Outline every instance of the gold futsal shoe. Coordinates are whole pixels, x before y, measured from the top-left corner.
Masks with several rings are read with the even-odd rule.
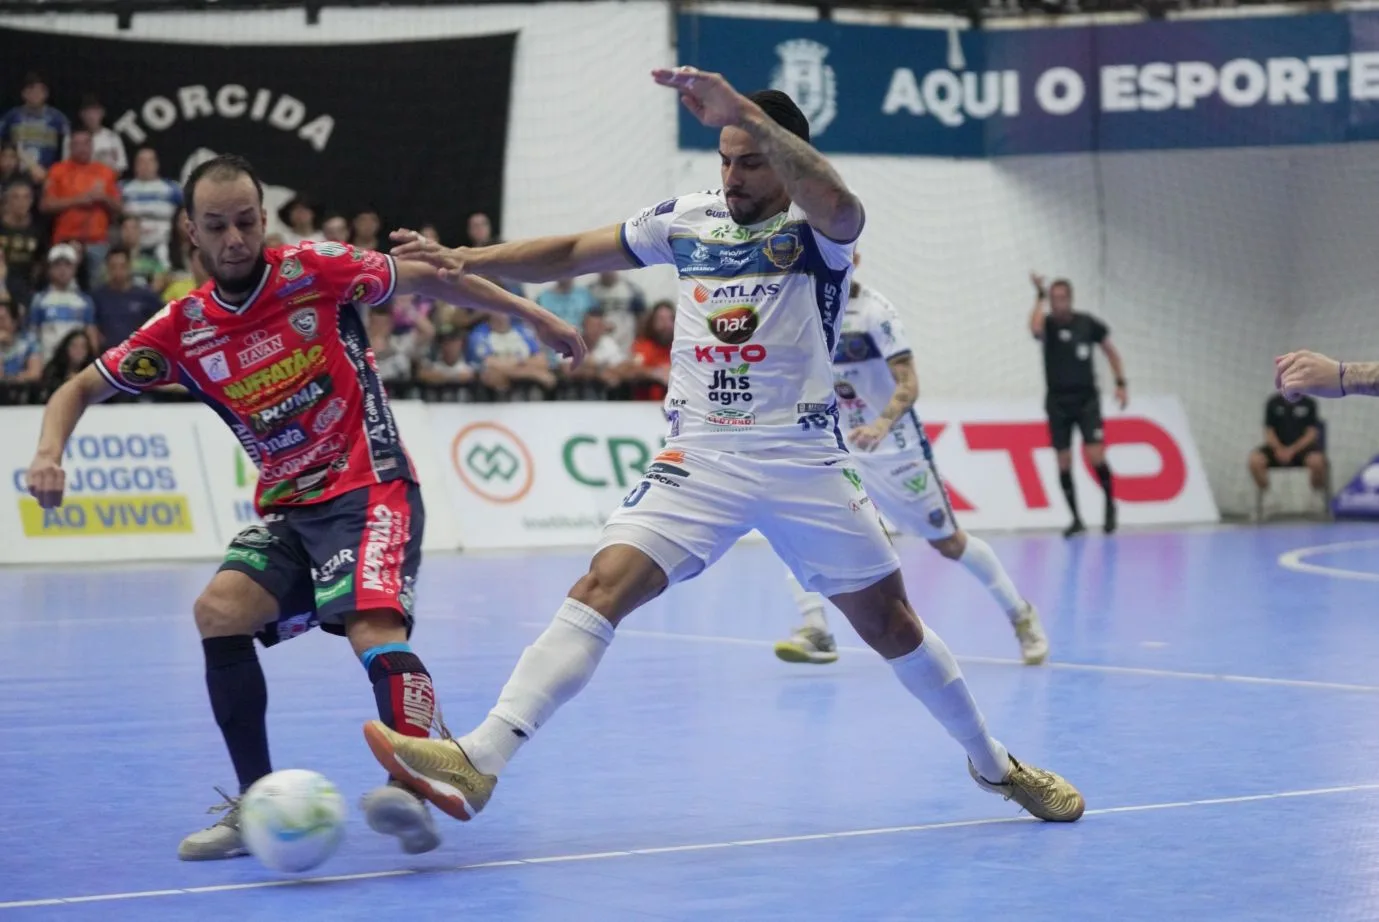
[[[411,737],[396,732],[380,721],[374,720],[364,725],[364,735],[373,754],[391,776],[432,803],[443,812],[461,821],[469,821],[488,804],[498,778],[478,771],[456,741],[448,738],[442,739]]]
[[[1020,763],[1011,755],[1011,770],[1004,782],[997,784],[982,778],[969,759],[968,765],[971,776],[981,788],[1015,802],[1035,817],[1048,822],[1074,822],[1083,815],[1086,802],[1078,790],[1056,773]]]

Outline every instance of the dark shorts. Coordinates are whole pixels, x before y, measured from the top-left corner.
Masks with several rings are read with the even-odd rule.
[[[1103,443],[1103,424],[1098,393],[1061,396],[1051,394],[1046,397],[1046,409],[1052,445],[1056,450],[1063,451],[1071,448],[1074,425],[1080,430],[1085,444],[1094,445]]]
[[[1302,450],[1287,463],[1280,462],[1269,445],[1261,445],[1257,450],[1265,457],[1269,468],[1297,468],[1304,467],[1309,456],[1320,451],[1316,446],[1311,446]]]
[[[345,634],[345,616],[354,612],[383,609],[397,611],[411,636],[414,586],[420,564],[425,515],[419,487],[402,479],[348,492],[323,503],[277,508],[264,515],[264,523],[244,529],[231,541],[220,569],[246,574],[278,600],[280,616],[256,635],[266,648],[316,627],[337,635]]]

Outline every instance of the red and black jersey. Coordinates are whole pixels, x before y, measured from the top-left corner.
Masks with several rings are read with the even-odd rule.
[[[334,242],[308,242],[300,246],[265,249],[266,269],[257,287],[241,305],[220,300],[212,281],[169,305],[127,340],[105,352],[96,365],[111,386],[132,394],[162,385],[179,383],[222,416],[260,471],[256,502],[260,512],[271,506],[320,502],[359,488],[402,478],[416,483],[415,471],[402,443],[377,372],[361,309],[389,301],[396,285],[396,265],[390,256]]]

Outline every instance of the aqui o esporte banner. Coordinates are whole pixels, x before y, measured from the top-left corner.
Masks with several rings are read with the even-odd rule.
[[[679,62],[722,73],[743,90],[772,86],[790,94],[810,119],[816,147],[828,153],[897,154],[968,158],[1067,152],[1343,143],[1379,139],[1379,11],[1086,26],[974,30],[931,29],[683,14],[678,18]],[[715,149],[718,133],[681,111],[679,135],[682,148]]]

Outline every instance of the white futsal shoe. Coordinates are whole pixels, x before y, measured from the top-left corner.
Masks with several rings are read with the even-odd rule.
[[[1049,643],[1037,610],[1033,604],[1026,600],[1024,611],[1012,624],[1019,643],[1023,660],[1026,665],[1040,665],[1046,660],[1049,652]]]
[[[777,658],[790,663],[830,664],[837,661],[838,657],[836,642],[832,634],[818,628],[805,626],[798,629],[787,639],[775,644],[774,651]]]

